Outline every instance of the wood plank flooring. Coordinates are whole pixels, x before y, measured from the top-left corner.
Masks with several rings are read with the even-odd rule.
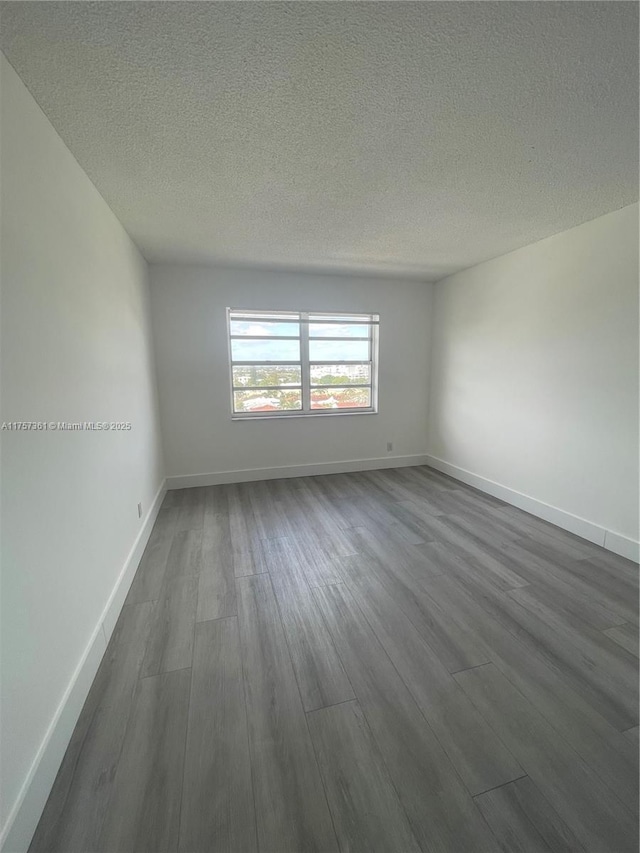
[[[180,490],[167,495],[103,661],[82,712],[29,850],[33,853],[469,853],[636,853],[638,846],[638,566],[428,468],[418,467]]]

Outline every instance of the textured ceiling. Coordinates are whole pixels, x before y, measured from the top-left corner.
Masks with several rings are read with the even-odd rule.
[[[177,260],[398,272],[432,279],[544,237],[636,201],[638,186],[638,6],[631,2],[277,2],[7,2],[1,4],[1,47],[66,143],[149,260]]]

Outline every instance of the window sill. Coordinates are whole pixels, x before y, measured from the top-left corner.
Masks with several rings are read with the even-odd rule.
[[[272,420],[282,420],[320,418],[347,417],[352,416],[377,415],[379,411],[373,410],[363,410],[361,411],[321,411],[310,413],[280,414],[282,413],[263,415],[232,415],[231,420],[238,422],[259,420],[263,421]]]

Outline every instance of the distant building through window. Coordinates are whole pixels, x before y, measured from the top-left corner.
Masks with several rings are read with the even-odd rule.
[[[369,413],[377,411],[377,353],[379,318],[377,314],[259,311],[228,309],[228,322],[231,377],[232,415],[239,418],[260,416],[325,415],[344,413]]]

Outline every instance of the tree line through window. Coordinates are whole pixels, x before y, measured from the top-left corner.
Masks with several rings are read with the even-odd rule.
[[[228,309],[228,323],[231,372],[232,414],[238,417],[296,414],[327,414],[345,412],[370,412],[376,410],[378,314],[337,314],[310,312],[283,312]]]

